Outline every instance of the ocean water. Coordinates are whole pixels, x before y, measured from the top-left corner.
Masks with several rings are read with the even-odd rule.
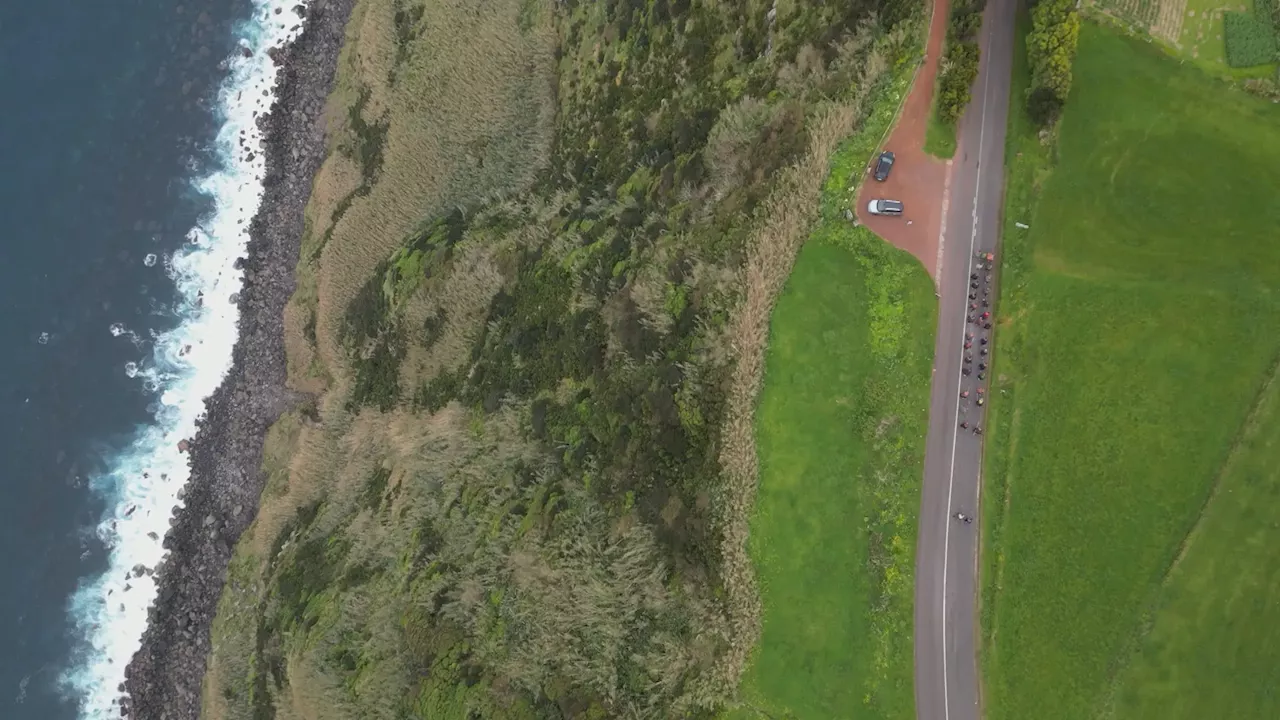
[[[237,317],[231,298],[241,280],[232,263],[243,253],[249,220],[257,210],[262,162],[253,116],[269,107],[274,68],[265,51],[297,34],[296,0],[117,0],[73,3],[0,3],[0,267],[0,481],[0,719],[116,718],[114,703],[125,666],[137,648],[155,587],[147,571],[164,555],[160,544],[179,490],[187,479],[186,456],[178,449],[229,366]]]

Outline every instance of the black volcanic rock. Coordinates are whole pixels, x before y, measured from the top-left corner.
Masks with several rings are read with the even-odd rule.
[[[298,400],[286,390],[283,309],[294,289],[293,271],[298,260],[304,208],[325,150],[321,111],[333,84],[335,67],[354,0],[315,0],[306,13],[306,26],[296,42],[271,56],[277,61],[277,102],[271,112],[257,117],[264,134],[265,168],[263,203],[251,224],[244,288],[238,293],[239,338],[233,353],[233,365],[224,383],[209,399],[197,434],[189,443],[190,480],[184,495],[185,508],[178,512],[163,544],[171,553],[157,569],[158,591],[140,647],[127,668],[120,714],[138,720],[197,720],[200,713],[200,694],[210,645],[209,632],[234,544],[254,517],[246,508],[256,508],[265,481],[260,464],[267,426]]]

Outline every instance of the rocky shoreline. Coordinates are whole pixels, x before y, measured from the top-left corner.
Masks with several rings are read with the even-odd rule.
[[[294,44],[273,53],[277,64],[276,105],[259,120],[265,147],[264,197],[251,225],[244,285],[239,294],[239,333],[230,374],[209,400],[196,437],[189,444],[191,475],[183,497],[185,507],[176,512],[163,544],[170,554],[158,570],[158,591],[140,647],[127,668],[120,701],[121,716],[146,720],[196,720],[200,717],[201,688],[210,646],[210,629],[234,545],[254,517],[265,479],[260,466],[265,433],[270,424],[296,401],[286,388],[283,310],[294,289],[294,276],[303,228],[303,212],[325,151],[322,115],[344,38],[345,26],[355,0],[312,0],[307,8],[304,29]]]

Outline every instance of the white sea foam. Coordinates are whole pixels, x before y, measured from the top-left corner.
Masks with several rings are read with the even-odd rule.
[[[150,356],[128,364],[124,371],[155,395],[153,424],[140,430],[127,450],[91,486],[107,501],[108,509],[96,532],[109,551],[109,568],[103,576],[84,582],[71,599],[68,607],[82,646],[61,679],[64,690],[80,703],[82,719],[119,718],[117,686],[124,680],[124,669],[138,648],[157,589],[151,572],[166,554],[161,545],[180,491],[188,479],[187,456],[178,448],[181,441],[195,436],[197,418],[204,412],[205,401],[229,371],[239,312],[229,297],[241,288],[242,274],[233,264],[245,252],[248,226],[260,203],[263,156],[256,117],[270,109],[276,69],[266,50],[287,44],[297,33],[292,29],[301,22],[292,9],[300,0],[254,0],[254,16],[236,29],[242,46],[252,53],[237,52],[223,63],[229,74],[219,93],[217,108],[222,125],[215,144],[223,168],[206,177],[192,179],[196,188],[213,200],[214,211],[187,234],[188,244],[163,262],[167,275],[176,284],[180,298],[175,309],[182,322],[175,330],[155,335]],[[112,325],[111,333],[138,342],[137,334],[121,325]]]

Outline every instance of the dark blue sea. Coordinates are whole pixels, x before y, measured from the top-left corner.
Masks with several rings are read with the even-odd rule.
[[[187,472],[179,441],[191,435],[204,398],[219,383],[229,364],[237,317],[229,296],[240,284],[233,260],[243,252],[244,230],[257,205],[261,160],[245,157],[258,143],[252,115],[265,109],[273,72],[265,51],[294,33],[296,0],[80,0],[76,2],[0,2],[0,337],[6,342],[0,360],[0,594],[0,719],[108,718],[125,665],[138,643],[155,587],[148,572],[163,554],[159,541]]]

